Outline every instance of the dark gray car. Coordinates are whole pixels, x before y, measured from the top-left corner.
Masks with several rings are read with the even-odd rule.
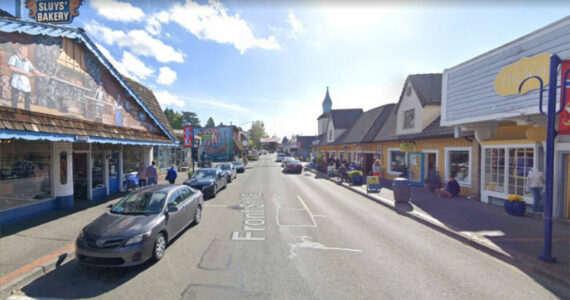
[[[202,220],[203,196],[201,192],[182,185],[156,185],[143,188],[130,193],[113,206],[110,211],[104,214],[82,229],[76,241],[76,258],[80,262],[87,265],[109,267],[122,267],[140,264],[149,259],[160,260],[164,253],[167,243],[178,235],[191,223],[197,224]]]
[[[233,179],[237,178],[237,170],[232,163],[223,163],[218,165],[217,164],[216,168],[220,169],[227,179],[227,182],[230,183]]]

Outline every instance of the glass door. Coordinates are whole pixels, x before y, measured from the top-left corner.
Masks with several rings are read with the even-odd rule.
[[[109,194],[113,194],[119,192],[119,186],[120,182],[119,173],[119,152],[113,152],[111,153],[111,157],[109,160]]]
[[[409,153],[408,158],[408,178],[410,185],[422,186],[424,180],[423,176],[424,172],[424,153],[414,152],[413,153]]]

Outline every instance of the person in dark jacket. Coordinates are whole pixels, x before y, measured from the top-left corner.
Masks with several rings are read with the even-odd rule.
[[[170,184],[174,184],[177,177],[177,173],[176,169],[174,165],[172,165],[170,169],[168,171],[166,176],[166,180],[168,180]]]
[[[450,176],[447,184],[444,191],[443,189],[440,193],[441,198],[442,197],[456,197],[460,192],[460,187],[458,183],[455,179],[454,176]]]

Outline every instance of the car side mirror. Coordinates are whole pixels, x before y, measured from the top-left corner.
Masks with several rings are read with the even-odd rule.
[[[106,207],[109,208],[113,208],[114,204],[110,204]]]
[[[177,212],[178,210],[179,209],[175,206],[168,206],[168,212]]]

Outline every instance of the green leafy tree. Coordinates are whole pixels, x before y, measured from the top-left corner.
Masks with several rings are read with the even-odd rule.
[[[164,111],[164,113],[170,124],[173,129],[182,129],[182,114],[171,109],[167,107]]]
[[[208,128],[210,128],[215,127],[215,123],[212,117],[208,117],[210,118],[208,119],[205,127]]]
[[[249,131],[249,136],[251,141],[253,141],[253,144],[255,148],[259,149],[261,148],[261,144],[260,140],[261,138],[266,136],[266,134],[263,121],[257,121],[253,122],[252,125],[251,129]]]
[[[182,123],[185,125],[190,125],[194,128],[201,128],[201,123],[196,113],[192,112],[184,111],[182,113]]]

